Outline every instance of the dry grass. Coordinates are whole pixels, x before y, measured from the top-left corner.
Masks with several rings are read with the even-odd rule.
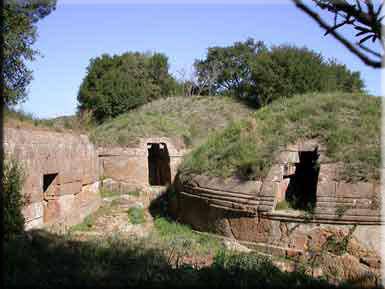
[[[76,116],[63,116],[55,118],[45,119],[39,118],[30,113],[25,112],[21,110],[16,110],[4,108],[4,123],[5,127],[14,128],[20,128],[32,130],[38,130],[62,132],[87,133],[87,129],[88,131],[92,125],[92,124],[88,122],[87,123],[81,120]]]

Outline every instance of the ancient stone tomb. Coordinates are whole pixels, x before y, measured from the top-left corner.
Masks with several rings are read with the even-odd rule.
[[[33,130],[9,128],[4,128],[4,149],[6,157],[14,157],[22,164],[25,177],[22,192],[28,202],[23,211],[26,222],[26,229],[40,227],[57,223],[70,224],[78,223],[87,215],[98,207],[100,203],[99,186],[99,169],[98,160],[95,148],[85,135],[77,135],[40,130]]]
[[[98,148],[98,155],[100,159],[100,173],[104,180],[103,184],[111,189],[125,191],[141,189],[147,189],[151,187],[166,187],[172,183],[177,173],[178,167],[186,150],[182,141],[168,138],[140,138],[135,145],[124,147],[102,147]]]
[[[349,238],[348,246],[351,254],[359,258],[374,258],[379,262],[380,250],[380,233],[381,223],[379,203],[380,185],[377,181],[367,182],[349,183],[339,180],[338,176],[342,165],[330,161],[326,156],[323,147],[315,141],[305,141],[282,149],[265,178],[257,181],[244,181],[234,178],[225,179],[200,175],[191,175],[176,182],[177,196],[171,199],[170,210],[177,220],[189,224],[196,230],[211,232],[230,238],[235,239],[248,246],[257,248],[270,254],[286,256],[300,256],[312,250],[318,250],[333,238]]]

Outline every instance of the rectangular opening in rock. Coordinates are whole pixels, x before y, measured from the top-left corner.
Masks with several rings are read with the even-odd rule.
[[[55,193],[56,188],[57,180],[58,173],[54,173],[52,174],[44,174],[43,177],[43,192],[46,194],[50,195],[54,195]]]
[[[299,158],[299,162],[295,164],[295,173],[289,176],[290,180],[285,194],[286,199],[294,209],[306,210],[314,208],[316,203],[316,197],[318,180],[319,172],[319,166],[318,159],[319,155],[316,149],[313,151],[302,151],[298,152]]]
[[[171,183],[170,158],[166,143],[147,143],[148,153],[148,157],[149,179],[149,184],[152,186],[165,186]]]

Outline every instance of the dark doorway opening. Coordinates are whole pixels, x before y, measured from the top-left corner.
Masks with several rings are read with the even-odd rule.
[[[149,184],[152,186],[165,186],[171,183],[171,179],[170,160],[169,154],[166,143],[150,143],[147,145],[148,149],[148,157],[149,179]]]
[[[57,183],[57,179],[58,173],[55,173],[51,174],[44,174],[43,177],[43,191],[44,193],[48,193],[50,192],[54,193],[55,188],[56,190],[55,186]]]
[[[318,180],[319,172],[319,164],[318,159],[319,155],[317,150],[312,151],[299,151],[299,163],[296,163],[295,168],[295,173],[290,176],[290,181],[285,195],[286,199],[294,209],[306,210],[310,210],[314,208],[316,203],[316,197]]]

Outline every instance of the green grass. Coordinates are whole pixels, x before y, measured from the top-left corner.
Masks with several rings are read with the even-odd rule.
[[[235,120],[242,119],[253,111],[245,105],[231,98],[221,97],[194,96],[192,97],[171,97],[154,101],[129,112],[121,115],[100,125],[91,131],[91,139],[96,143],[102,145],[127,145],[136,143],[139,137],[159,137],[182,138],[185,144],[189,146],[193,146],[203,141],[209,133],[225,127],[230,121]]]
[[[196,252],[200,254],[215,254],[224,248],[219,240],[209,235],[205,234],[200,234],[195,232],[187,225],[181,224],[177,222],[171,220],[165,217],[157,217],[154,222],[155,229],[161,238],[163,240],[170,244],[170,246],[177,248],[180,250],[186,250],[186,252]]]
[[[302,139],[318,139],[326,148],[326,154],[332,162],[341,162],[343,166],[340,174],[337,178],[352,182],[379,179],[380,153],[380,140],[381,98],[359,94],[337,93],[298,95],[292,98],[279,100],[255,112],[252,117],[239,121],[234,122],[223,131],[215,133],[202,145],[194,149],[190,154],[186,156],[181,167],[182,174],[187,175],[194,173],[225,177],[236,175],[246,179],[259,179],[265,176],[272,165],[273,161],[279,150],[289,144],[293,144]]]
[[[113,197],[121,195],[121,193],[117,191],[108,189],[109,188],[102,187],[99,192],[100,192],[101,197],[106,198]]]
[[[145,216],[144,209],[139,207],[131,207],[133,208],[129,208],[127,212],[129,219],[129,221],[133,224],[143,224],[145,221]]]
[[[94,216],[90,215],[88,215],[88,216],[84,218],[83,222],[75,225],[71,227],[71,231],[86,231],[92,229],[92,227],[94,223],[95,219]]]
[[[97,210],[93,213],[84,218],[83,222],[80,223],[75,225],[70,228],[70,232],[79,231],[87,231],[92,230],[92,229],[97,218],[102,215],[107,214],[115,204],[114,205],[112,202],[108,205],[104,205],[102,206]]]
[[[185,264],[176,267],[170,257],[172,250],[161,243],[148,239],[131,239],[107,238],[90,241],[74,241],[68,236],[62,236],[42,231],[32,231],[29,238],[22,236],[13,239],[4,243],[4,250],[3,261],[5,265],[3,273],[5,288],[157,288],[245,288],[339,288],[360,288],[348,285],[338,286],[328,284],[326,280],[314,278],[304,274],[302,270],[291,273],[280,271],[268,258],[253,254],[219,251],[215,256],[212,264],[203,268],[198,268]]]
[[[141,190],[140,189],[128,191],[125,191],[111,190],[105,187],[102,187],[100,190],[101,197],[106,198],[117,197],[123,195],[140,196],[141,192]]]
[[[277,202],[275,209],[276,210],[283,210],[292,209],[292,207],[290,203],[286,200],[281,200],[283,201]]]

